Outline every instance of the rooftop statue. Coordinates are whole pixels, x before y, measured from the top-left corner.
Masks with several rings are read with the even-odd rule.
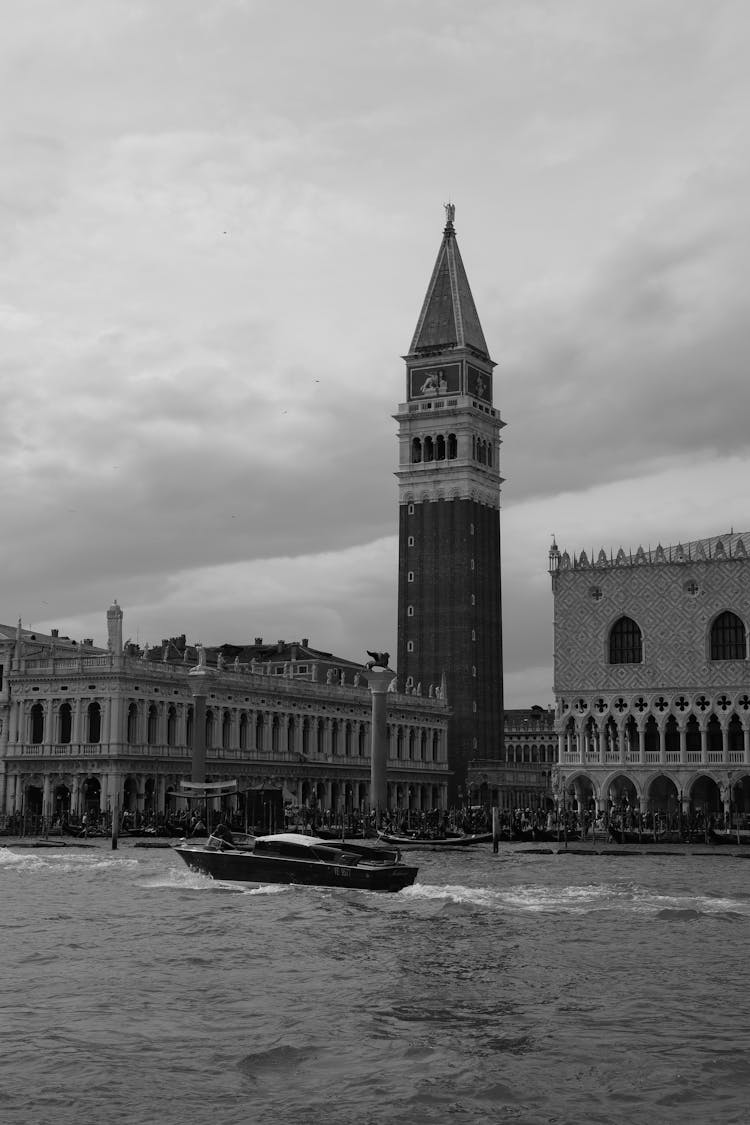
[[[386,652],[377,652],[366,650],[369,657],[371,657],[371,660],[367,662],[366,667],[368,670],[372,670],[377,667],[384,669],[387,669],[389,664],[390,654]]]

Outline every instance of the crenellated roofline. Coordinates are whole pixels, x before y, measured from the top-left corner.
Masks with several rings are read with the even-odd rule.
[[[578,553],[561,552],[554,541],[549,554],[550,572],[587,569],[606,569],[630,566],[675,564],[683,564],[695,562],[722,562],[729,559],[744,560],[749,557],[746,541],[750,545],[750,532],[735,533],[732,529],[729,533],[665,547],[660,544],[655,548],[639,546],[635,552],[619,548],[616,554],[601,549],[595,559],[593,549],[590,556],[583,550]]]

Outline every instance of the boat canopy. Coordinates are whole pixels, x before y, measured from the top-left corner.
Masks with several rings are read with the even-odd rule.
[[[196,782],[181,780],[179,795],[208,798],[234,794],[238,791],[238,784],[236,780],[213,782]]]

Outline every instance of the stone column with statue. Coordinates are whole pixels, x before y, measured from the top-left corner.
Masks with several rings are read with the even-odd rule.
[[[191,668],[188,674],[193,700],[193,717],[192,732],[193,736],[191,782],[206,782],[206,698],[215,673],[207,666],[205,648],[199,643],[196,647],[198,658],[198,664]]]
[[[365,666],[369,688],[372,698],[371,727],[371,770],[370,805],[375,814],[377,827],[380,827],[384,815],[387,810],[387,698],[389,686],[393,680],[394,672],[388,668],[389,654],[384,652],[372,652],[368,650],[368,655],[371,659]]]

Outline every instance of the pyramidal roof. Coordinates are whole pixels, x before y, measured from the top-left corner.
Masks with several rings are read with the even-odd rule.
[[[455,213],[454,204],[445,204],[446,220],[442,241],[410,348],[409,354],[467,347],[489,359],[489,353],[458,246],[453,221]]]

